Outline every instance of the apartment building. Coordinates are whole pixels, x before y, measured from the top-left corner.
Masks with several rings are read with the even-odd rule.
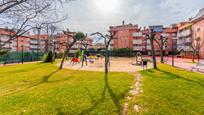
[[[24,35],[17,37],[10,41],[9,40],[11,36],[15,34],[15,31],[11,29],[1,28],[0,29],[0,45],[1,43],[0,48],[2,49],[11,50],[13,52],[19,52],[23,50],[24,51],[30,51],[29,46],[29,39],[28,34],[30,33],[25,33]]]
[[[192,58],[193,52],[192,46],[194,46],[195,50],[196,48],[197,50],[199,46],[203,46],[200,48],[200,54],[201,58],[204,58],[204,46],[202,44],[204,40],[204,8],[199,11],[199,13],[193,18],[186,22],[182,22],[178,24],[178,32],[177,49],[180,53],[181,57],[190,58]]]
[[[144,29],[143,30],[139,30],[133,33],[133,39],[132,43],[133,45],[133,49],[131,50],[138,52],[140,52],[144,54],[149,54],[150,56],[151,52],[151,49],[150,40],[145,38],[146,37],[142,34],[145,33],[149,30],[144,27]]]
[[[142,29],[137,26],[139,25],[134,25],[130,24],[126,25],[123,23],[122,25],[116,26],[111,26],[109,31],[113,32],[115,33],[115,37],[113,41],[111,43],[111,48],[114,49],[125,48],[129,48],[136,52],[141,52],[142,54],[146,54],[151,55],[151,49],[150,40],[146,39],[146,36],[143,35],[143,33],[148,33],[149,31],[149,29],[145,27]],[[165,50],[164,54],[169,55],[167,54],[171,54],[172,50],[172,39],[176,39],[175,38],[177,35],[177,27],[174,26],[166,28],[163,28],[163,26],[151,26],[151,27],[155,27],[157,30],[157,27],[160,27],[158,28],[163,30],[157,31],[157,37],[163,36],[164,37],[168,39],[163,49]],[[154,43],[154,48],[157,53],[157,55],[160,55],[160,49],[159,45],[155,42]]]
[[[15,32],[12,30],[8,29],[0,28],[0,49],[5,49],[9,50],[13,49],[11,50],[16,50],[15,44],[17,43],[7,42],[10,38],[9,36],[13,35]]]
[[[0,43],[1,49],[6,49],[11,51],[12,52],[23,52],[21,51],[28,52],[38,53],[41,52],[46,52],[50,50],[52,40],[51,42],[50,37],[51,36],[44,34],[46,35],[30,35],[30,33],[29,32],[12,40],[8,42],[7,41],[11,38],[9,37],[15,34],[15,31],[10,29],[0,28]],[[66,46],[67,43],[71,43],[73,39],[72,39],[76,32],[69,32],[68,36],[61,33],[55,35],[56,43],[55,42],[56,47],[56,51],[57,53],[65,51],[67,47]],[[72,47],[71,52],[76,52],[76,50],[78,50],[82,48],[84,48],[82,44],[83,43],[79,41]],[[86,41],[89,45],[88,49],[92,44],[92,39],[88,38],[87,37]]]
[[[183,22],[179,24],[178,25],[178,33],[177,48],[178,52],[180,52],[180,54],[182,57],[186,57],[191,58],[192,50],[191,46],[192,44],[193,39],[192,36],[192,23],[190,22]]]
[[[70,32],[68,33],[70,34],[66,35],[62,33],[58,33],[56,37],[56,42],[57,40],[56,45],[56,52],[64,52],[66,50],[67,46],[67,44],[71,43],[73,40],[73,36],[77,33],[75,32]],[[79,41],[77,41],[71,49],[70,52],[73,53],[77,51],[78,50],[83,49],[85,48],[83,44],[83,42]],[[88,49],[91,48],[93,40],[92,39],[87,37],[85,41],[86,43],[87,41],[88,47],[87,46]]]
[[[135,33],[138,31],[139,31],[138,25],[129,24],[125,24],[124,20],[122,24],[123,25],[115,26],[110,26],[109,31],[114,33],[115,34],[114,39],[111,43],[111,49],[127,48],[133,49],[133,45],[134,46],[137,44],[133,44],[134,34]]]
[[[49,50],[49,46],[48,42],[49,36],[47,35],[30,35],[29,37],[29,41],[28,45],[30,50],[27,52],[32,52],[36,53],[41,52],[47,52]]]
[[[164,27],[163,37],[167,38],[167,40],[166,45],[165,43],[163,50],[164,48],[165,53],[163,54],[169,55],[174,54],[172,53],[176,51],[178,46],[177,45],[177,33],[178,29],[177,25],[173,24],[169,27],[165,28]]]
[[[204,58],[204,8],[202,9],[201,9],[194,19],[190,22],[192,22],[192,33],[193,31],[192,36],[193,40],[192,43],[194,47],[196,50],[200,49],[200,57],[203,58]]]

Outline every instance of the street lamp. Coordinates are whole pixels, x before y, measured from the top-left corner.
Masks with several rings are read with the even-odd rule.
[[[22,50],[21,54],[22,52],[22,65],[24,62],[24,45],[21,45]]]
[[[174,66],[174,61],[175,49],[177,49],[176,45],[178,45],[173,43],[176,43],[177,38],[176,40],[176,38],[172,38],[172,65],[174,68],[175,64]],[[175,45],[175,46],[174,47],[174,45]]]

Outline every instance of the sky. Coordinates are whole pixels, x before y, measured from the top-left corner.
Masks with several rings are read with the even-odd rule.
[[[63,12],[68,15],[68,19],[59,25],[63,28],[70,28],[71,31],[81,31],[89,34],[97,31],[105,33],[108,30],[109,26],[121,25],[123,20],[124,20],[126,24],[132,23],[133,24],[138,24],[139,26],[160,25],[168,26],[172,24],[181,22],[182,21],[186,21],[190,18],[195,16],[201,8],[204,8],[204,0],[75,0],[63,6]]]

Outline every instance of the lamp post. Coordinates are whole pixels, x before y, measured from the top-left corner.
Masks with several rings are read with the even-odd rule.
[[[24,48],[23,50],[24,46],[25,45],[21,45],[22,51],[21,50],[22,56],[22,65],[24,62]]]
[[[177,47],[173,45],[177,45],[173,43],[177,43],[175,41],[178,39],[172,38],[172,67],[176,66],[174,64],[174,60],[175,50]]]

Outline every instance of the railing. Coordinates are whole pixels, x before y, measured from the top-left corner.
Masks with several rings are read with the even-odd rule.
[[[37,53],[39,54],[35,53],[25,52],[26,53],[18,52],[10,52],[3,56],[0,56],[0,64],[4,64],[15,63],[30,62],[34,61],[38,61],[42,60],[42,58],[44,54],[45,53]]]

